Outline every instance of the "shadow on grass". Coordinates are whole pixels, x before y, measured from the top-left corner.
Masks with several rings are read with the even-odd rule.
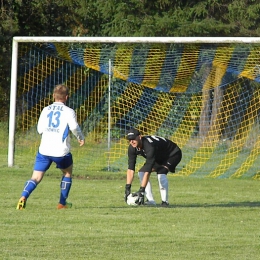
[[[252,202],[247,201],[243,202],[231,202],[227,203],[211,204],[201,204],[197,203],[193,204],[173,204],[166,207],[161,206],[160,204],[156,205],[152,205],[130,206],[104,206],[87,206],[88,209],[89,208],[108,208],[113,209],[111,208],[117,209],[136,208],[154,208],[158,209],[159,208],[166,209],[187,208],[215,208],[213,207],[220,208],[235,208],[244,207],[253,208],[260,207],[260,201],[258,202]],[[86,208],[86,207],[75,207],[78,209],[82,208]]]
[[[176,208],[203,208],[212,207],[212,208],[216,207],[220,208],[219,207],[227,208],[246,207],[252,208],[256,207],[260,207],[260,200],[259,202],[255,202],[245,201],[243,202],[230,202],[226,203],[212,204],[198,204],[200,203],[194,204],[182,204],[184,205],[178,204],[172,205],[169,207]]]

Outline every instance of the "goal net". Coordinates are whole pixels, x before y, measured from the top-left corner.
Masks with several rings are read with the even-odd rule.
[[[260,43],[234,38],[149,38],[104,38],[95,42],[95,38],[78,38],[73,41],[63,42],[55,37],[52,39],[20,40],[17,55],[17,82],[12,82],[12,89],[11,101],[16,107],[14,116],[10,113],[10,132],[15,121],[14,142],[12,142],[12,133],[9,133],[9,166],[13,165],[12,156],[28,162],[28,155],[36,155],[40,139],[36,131],[36,126],[41,110],[52,102],[52,94],[54,86],[61,83],[66,84],[70,89],[70,95],[67,105],[76,110],[78,121],[86,137],[86,146],[79,148],[74,138],[72,151],[75,161],[84,166],[86,170],[97,171],[114,171],[125,172],[127,167],[127,150],[128,144],[125,138],[126,131],[131,127],[137,127],[143,135],[159,135],[170,139],[177,143],[183,151],[183,158],[177,169],[176,174],[225,178],[234,177],[258,177],[258,168],[260,141],[259,121],[260,97]],[[13,53],[13,67],[16,66],[14,59],[16,55]],[[16,144],[12,152],[12,143]],[[144,162],[141,158],[138,165]]]

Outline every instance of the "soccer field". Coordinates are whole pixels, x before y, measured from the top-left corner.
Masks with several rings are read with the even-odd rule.
[[[48,171],[42,182],[32,194],[27,203],[26,210],[18,212],[15,208],[25,181],[31,176],[31,169],[25,167],[17,168],[8,168],[3,165],[0,176],[2,204],[1,211],[1,234],[0,238],[1,254],[1,259],[96,259],[109,259],[114,260],[121,259],[157,259],[237,259],[258,259],[260,254],[260,248],[259,244],[260,232],[258,227],[260,202],[259,198],[260,186],[258,181],[250,179],[239,180],[185,177],[169,177],[171,207],[167,208],[142,206],[138,207],[131,207],[126,205],[123,200],[125,180],[125,173],[95,173],[75,167],[75,173],[86,177],[74,178],[69,200],[73,205],[72,209],[62,210],[56,210],[59,194],[60,175],[58,170],[53,167]],[[153,174],[151,179],[155,196],[159,204],[159,193],[156,178]],[[133,192],[140,187],[136,177],[133,186]]]

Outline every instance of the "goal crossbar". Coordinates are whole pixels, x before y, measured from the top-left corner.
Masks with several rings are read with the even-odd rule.
[[[14,42],[64,42],[71,43],[75,42],[96,43],[260,43],[260,37],[49,37],[45,37],[37,36],[39,37],[21,36],[12,37]]]

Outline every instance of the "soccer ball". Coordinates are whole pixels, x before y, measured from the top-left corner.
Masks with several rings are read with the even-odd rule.
[[[137,200],[137,196],[133,196],[133,194],[129,194],[127,198],[127,204],[131,206],[135,206],[139,205],[134,202]]]

